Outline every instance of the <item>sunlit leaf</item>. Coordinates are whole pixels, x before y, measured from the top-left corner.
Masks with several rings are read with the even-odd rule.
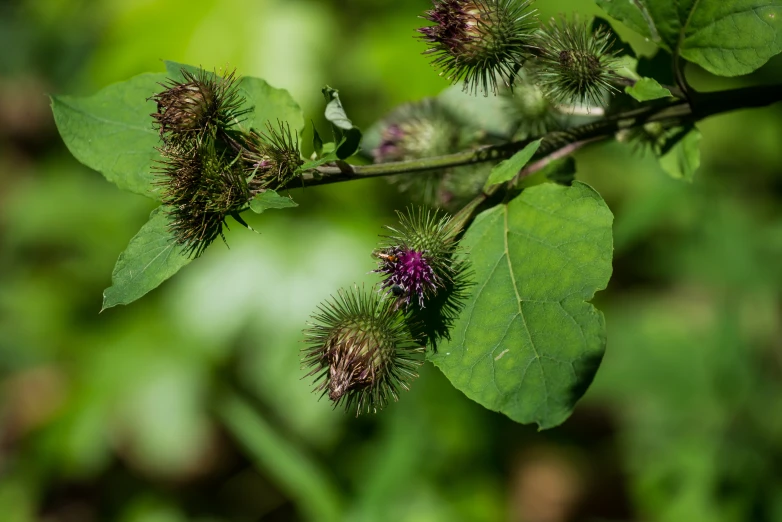
[[[357,152],[362,138],[362,133],[358,128],[353,125],[352,121],[348,118],[340,100],[338,91],[327,86],[322,91],[327,103],[325,114],[326,119],[330,121],[334,132],[335,142],[338,143],[336,153],[339,159],[345,159],[351,156]]]
[[[167,78],[162,74],[142,74],[127,81],[111,85],[90,96],[85,97],[69,96],[52,96],[52,105],[55,121],[61,136],[70,151],[80,162],[99,172],[122,189],[145,195],[157,200],[161,199],[161,188],[154,185],[153,164],[161,158],[156,148],[159,144],[159,138],[150,116],[155,110],[155,103],[148,98],[161,90],[160,84]]]
[[[272,190],[268,190],[258,195],[250,201],[250,210],[259,214],[268,209],[281,209],[295,207],[299,205],[289,197],[281,196]]]
[[[776,1],[760,0],[680,0],[676,2],[669,0],[596,0],[597,4],[614,17],[669,51],[678,52],[682,57],[699,65],[712,73],[724,76],[736,76],[753,72],[782,50],[782,4]]]
[[[161,284],[190,262],[190,257],[183,254],[184,247],[177,244],[168,227],[169,219],[163,207],[159,207],[151,213],[149,220],[131,240],[127,248],[119,257],[112,274],[112,286],[104,290],[103,310],[118,305],[126,305],[138,299]]]
[[[603,356],[606,338],[603,316],[589,301],[597,291],[606,287],[612,271],[612,214],[598,193],[583,183],[575,182],[571,187],[548,183],[525,189],[516,199],[483,212],[467,231],[462,242],[475,272],[476,283],[471,297],[452,330],[452,340],[438,349],[430,358],[462,393],[488,408],[500,412],[521,423],[537,423],[541,429],[556,426],[566,419],[591,382]]]
[[[632,86],[626,87],[625,92],[638,101],[643,102],[672,96],[670,91],[662,86],[655,80],[651,78],[642,78]]]
[[[515,154],[510,158],[501,162],[492,169],[485,186],[487,188],[500,183],[512,180],[518,174],[536,153],[543,139],[539,139],[528,144],[520,151]]]

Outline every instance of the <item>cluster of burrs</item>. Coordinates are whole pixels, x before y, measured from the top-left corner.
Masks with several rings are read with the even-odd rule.
[[[519,140],[541,137],[552,131],[563,130],[570,114],[580,107],[589,113],[593,108],[606,105],[621,79],[616,72],[619,62],[613,48],[613,34],[602,24],[561,17],[544,25],[539,23],[531,0],[433,0],[433,7],[422,16],[432,24],[418,30],[418,37],[429,45],[424,54],[432,56],[432,64],[453,84],[462,83],[465,92],[502,95],[502,110],[513,125],[497,137],[475,128],[470,119],[455,113],[452,105],[435,98],[404,105],[396,109],[380,122],[378,132],[379,139],[371,152],[372,159],[377,163],[412,160],[442,156],[486,145],[496,144],[499,138]],[[489,162],[464,166],[438,168],[413,176],[394,176],[389,179],[413,201],[434,208],[457,210],[481,192],[493,164]]]
[[[187,255],[197,258],[218,237],[222,237],[227,217],[232,216],[242,223],[239,213],[247,208],[250,200],[261,192],[284,188],[296,177],[303,162],[300,156],[297,137],[285,123],[278,122],[276,127],[267,122],[266,133],[243,129],[241,123],[252,110],[240,94],[239,83],[234,73],[221,76],[202,70],[195,72],[182,70],[179,79],[171,79],[160,93],[152,96],[158,108],[152,115],[162,143],[159,150],[163,158],[157,170],[158,183],[163,189],[163,201],[170,219],[170,230]]]
[[[541,88],[544,94],[556,103],[579,103],[597,105],[601,103],[608,92],[614,90],[616,60],[612,48],[613,43],[610,34],[601,28],[592,29],[591,24],[574,19],[552,19],[548,25],[539,25],[531,0],[433,0],[433,6],[423,17],[433,24],[418,30],[420,38],[430,46],[424,53],[433,56],[432,64],[452,83],[462,83],[468,92],[498,93],[502,85],[512,90],[520,78],[526,77]],[[526,76],[519,76],[523,68]]]
[[[383,243],[373,254],[378,263],[375,272],[381,275],[381,284],[369,291],[356,287],[341,291],[338,295],[322,304],[305,331],[307,346],[303,351],[303,364],[311,369],[309,376],[315,376],[316,392],[326,395],[337,405],[342,404],[357,414],[379,411],[392,400],[398,400],[399,389],[408,389],[410,381],[417,376],[416,368],[421,362],[427,345],[436,351],[438,341],[448,337],[448,332],[462,307],[470,283],[466,262],[458,250],[458,237],[462,229],[451,217],[428,211],[411,209],[407,214],[399,214],[400,222],[397,227],[389,227]]]

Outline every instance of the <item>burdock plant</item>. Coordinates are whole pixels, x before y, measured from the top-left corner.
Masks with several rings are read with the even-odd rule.
[[[757,10],[737,37],[732,24],[712,24],[715,9],[696,3],[672,31],[669,19],[659,19],[660,9],[640,9],[640,2],[599,2],[608,13],[627,22],[671,56],[673,87],[656,66],[632,72],[632,60],[623,60],[621,80],[617,55],[632,49],[614,45],[611,30],[566,16],[540,27],[529,0],[434,0],[417,35],[440,73],[473,95],[503,92],[508,98],[472,100],[457,93],[406,105],[383,120],[370,146],[348,116],[336,89],[324,88],[329,134],[312,127],[312,152],[305,163],[298,149],[305,115],[288,93],[257,79],[214,74],[168,63],[172,80],[146,75],[107,88],[93,98],[53,97],[56,122],[72,154],[119,185],[162,202],[119,259],[104,298],[104,308],[129,303],[156,287],[223,235],[229,216],[242,223],[240,212],[296,207],[283,190],[395,175],[409,198],[454,211],[452,216],[420,206],[399,214],[399,224],[389,228],[374,256],[374,276],[381,281],[369,291],[350,288],[323,304],[308,327],[304,362],[316,378],[316,390],[357,413],[380,410],[406,388],[426,352],[455,386],[477,401],[516,420],[549,428],[565,420],[593,378],[603,354],[606,336],[603,317],[588,301],[609,283],[613,250],[611,212],[596,190],[574,179],[575,162],[568,156],[583,147],[615,137],[648,148],[675,179],[691,179],[700,162],[698,122],[706,117],[746,107],[760,107],[782,100],[780,86],[757,86],[726,92],[699,92],[688,85],[683,64],[694,62],[716,75],[733,76],[754,72],[780,50],[771,43],[780,26],[773,7]],[[576,105],[605,107],[576,117]],[[725,13],[741,2],[724,1]]]
[[[423,16],[434,25],[419,28],[420,38],[430,46],[424,53],[433,56],[432,64],[441,70],[441,74],[454,84],[462,82],[465,90],[470,92],[497,93],[498,79],[507,86],[511,85],[515,74],[529,56],[531,45],[533,11],[528,9],[532,1],[510,0],[434,0],[433,8]]]
[[[303,350],[303,364],[312,369],[307,376],[315,376],[316,391],[328,396],[335,405],[343,405],[357,414],[380,411],[391,400],[397,401],[399,389],[409,389],[409,382],[417,376],[416,367],[420,365],[423,348],[417,339],[420,335],[415,330],[415,325],[409,321],[394,307],[392,302],[373,289],[368,292],[357,286],[346,290],[341,290],[338,295],[320,305],[305,333],[307,345]]]
[[[227,216],[240,212],[250,199],[250,192],[243,167],[238,156],[225,150],[218,151],[214,140],[206,139],[190,151],[175,147],[164,151],[165,158],[158,170],[160,178],[158,183],[164,187],[163,201],[169,209],[170,223],[169,227],[177,242],[185,247],[185,252],[192,257],[198,257],[218,237],[222,237]]]

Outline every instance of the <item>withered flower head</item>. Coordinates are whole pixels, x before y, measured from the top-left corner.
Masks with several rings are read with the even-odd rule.
[[[308,346],[303,351],[303,364],[314,369],[307,376],[315,375],[316,391],[328,396],[336,405],[344,404],[347,410],[355,410],[357,415],[367,412],[376,412],[386,406],[390,399],[398,400],[398,388],[407,390],[409,381],[416,377],[416,367],[421,364],[422,348],[415,340],[415,334],[403,315],[393,307],[393,303],[375,291],[366,292],[357,286],[347,290],[341,290],[338,296],[322,303],[305,333]]]
[[[228,215],[240,212],[250,200],[251,196],[242,166],[228,151],[217,151],[214,140],[208,139],[192,150],[172,148],[165,151],[165,159],[158,170],[159,184],[165,187],[163,202],[168,208],[171,221],[170,228],[178,243],[184,246],[186,255],[197,257],[219,236],[223,235],[222,228]]]
[[[617,90],[614,83],[619,77],[615,71],[616,58],[612,50],[613,42],[610,34],[603,28],[599,28],[593,32],[590,23],[561,18],[558,20],[552,19],[550,24],[544,29],[538,32],[536,44],[539,54],[535,68],[537,83],[550,98],[559,103],[580,103],[592,106],[600,106],[608,93]]]
[[[432,64],[442,70],[441,74],[453,83],[463,82],[465,90],[474,93],[480,90],[486,95],[490,92],[496,93],[498,77],[508,86],[515,73],[523,64],[529,54],[531,33],[531,16],[535,12],[527,10],[532,0],[433,0],[433,8],[425,13],[424,18],[435,25],[419,28],[420,38],[431,46],[424,54],[433,54]]]
[[[171,79],[162,86],[166,89],[151,98],[157,103],[157,111],[151,115],[154,119],[164,143],[178,144],[184,140],[199,140],[204,134],[227,130],[250,110],[241,108],[245,100],[240,96],[235,71],[222,76],[201,70],[195,73],[182,69],[181,73],[182,77],[181,81]]]
[[[288,124],[278,121],[277,129],[267,122],[267,133],[259,133],[252,131],[244,139],[244,146],[242,152],[242,157],[250,188],[253,193],[265,190],[278,190],[284,187],[297,176],[297,170],[304,162],[301,158],[296,134],[292,133]]]

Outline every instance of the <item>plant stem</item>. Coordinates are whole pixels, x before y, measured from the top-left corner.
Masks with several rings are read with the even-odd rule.
[[[597,121],[563,131],[555,131],[542,136],[544,140],[533,160],[543,158],[560,149],[566,149],[574,143],[595,141],[613,136],[619,130],[637,127],[649,122],[672,122],[678,124],[693,123],[710,116],[744,108],[766,106],[782,100],[782,86],[771,85],[708,93],[691,93],[692,102],[676,100],[665,103],[651,103],[639,108],[603,118]],[[336,166],[321,166],[314,172],[306,173],[286,188],[317,186],[359,179],[410,173],[507,159],[539,137],[467,150],[447,155],[406,161],[366,165],[352,165],[342,162]]]

